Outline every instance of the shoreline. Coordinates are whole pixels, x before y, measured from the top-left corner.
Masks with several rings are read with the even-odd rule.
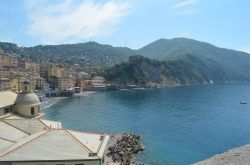
[[[249,84],[247,83],[216,83],[214,84],[201,84],[189,85],[185,85],[179,86],[173,87],[171,88],[176,88],[177,87],[177,88],[185,86],[203,86],[203,85],[207,86],[208,85],[208,86],[213,85],[220,85],[235,84]],[[89,91],[80,93],[81,94],[84,96],[88,96],[90,94],[95,93],[99,93],[97,92],[92,91]],[[149,89],[156,89],[154,88],[146,88],[146,90]],[[117,91],[122,91],[123,93],[123,90],[119,90]],[[165,89],[163,88],[157,88],[160,89]],[[106,91],[104,92],[108,92],[110,91]],[[233,147],[232,149],[234,149]]]
[[[46,97],[46,99],[42,101],[41,102],[41,108],[42,110],[50,107],[58,103],[63,100],[69,98],[67,97]]]
[[[71,98],[78,98],[76,97],[72,96],[74,97],[44,97],[46,98],[42,101],[41,102],[41,108],[42,110],[50,107],[66,99]],[[85,91],[87,92],[82,92],[77,94],[76,96],[82,96],[84,98],[90,96],[92,94],[97,93],[93,91]]]
[[[130,88],[122,88],[115,90],[110,90],[113,91],[125,91],[140,90],[155,89],[160,89],[175,88],[181,87],[198,86],[207,86],[220,85],[235,84],[250,84],[250,82],[218,82],[216,83],[209,83],[193,84],[181,84],[170,86],[166,86],[150,87],[146,87]]]

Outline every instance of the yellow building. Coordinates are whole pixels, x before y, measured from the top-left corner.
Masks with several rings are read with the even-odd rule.
[[[9,66],[10,65],[10,61],[9,56],[5,55],[3,57],[3,66]]]
[[[0,78],[0,91],[10,91],[11,89],[11,83],[10,79],[6,78]]]
[[[36,86],[35,84],[36,88],[37,89],[42,89],[43,87],[43,85],[45,81],[43,78],[39,77],[38,77],[34,80],[36,80]]]
[[[48,76],[51,77],[58,77],[56,78],[64,77],[65,73],[65,72],[64,68],[62,68],[55,66],[51,66],[50,68],[49,66],[48,72]]]
[[[11,91],[15,92],[15,93],[19,91],[18,87],[19,85],[18,86],[19,81],[18,78],[11,78]]]
[[[57,71],[57,77],[64,77],[65,76],[65,72],[64,68],[59,68]]]
[[[0,66],[6,66],[17,67],[18,65],[18,60],[16,56],[8,54],[5,54],[0,52]]]
[[[73,90],[75,86],[75,81],[73,77],[60,77],[62,78],[58,78],[58,86],[59,90],[62,90],[60,91],[65,90]]]
[[[0,67],[2,67],[4,63],[4,53],[2,49],[0,49]]]
[[[81,88],[83,91],[87,91],[91,90],[92,85],[92,81],[90,80],[82,80],[81,83]]]

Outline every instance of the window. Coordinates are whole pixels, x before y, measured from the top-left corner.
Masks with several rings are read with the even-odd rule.
[[[102,163],[104,163],[105,159],[104,155],[102,158]]]
[[[9,111],[12,112],[13,111],[13,107],[10,107]]]
[[[25,91],[27,91],[27,86],[25,86]]]
[[[34,107],[31,107],[31,115],[34,115],[35,111],[34,113]]]
[[[4,108],[4,114],[9,113],[10,112],[9,107],[5,107],[7,108]]]

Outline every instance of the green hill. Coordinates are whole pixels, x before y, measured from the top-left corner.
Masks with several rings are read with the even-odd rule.
[[[186,54],[190,54],[195,57],[207,63],[207,60],[210,60],[214,62],[219,66],[227,73],[235,73],[241,75],[245,77],[250,74],[250,55],[246,53],[229,49],[219,48],[213,45],[207,43],[185,38],[177,38],[173,39],[161,39],[154,42],[137,51],[145,56],[153,59],[170,61],[168,60],[185,59]]]
[[[127,60],[129,56],[134,54],[134,51],[128,48],[117,47],[113,47],[109,45],[102,45],[95,42],[91,42],[75,44],[55,45],[40,45],[32,47],[18,47],[16,44],[0,42],[0,47],[6,52],[12,52],[17,54],[22,57],[26,57],[38,61],[49,61],[49,62],[72,65],[73,64],[78,63],[82,65],[92,65],[100,67],[112,66],[113,65],[121,62]]]
[[[53,45],[40,45],[32,47],[18,47],[16,44],[0,42],[0,48],[7,52],[16,53],[18,56],[25,57],[38,61],[46,61],[62,65],[66,67],[72,66],[76,63],[83,67],[87,66],[91,66],[97,69],[101,69],[111,67],[102,73],[109,81],[113,81],[125,85],[133,83],[137,84],[152,85],[177,85],[186,84],[209,83],[211,79],[214,82],[235,82],[250,81],[250,55],[246,53],[229,49],[219,48],[211,44],[190,39],[182,38],[176,38],[174,39],[160,39],[138,50],[132,50],[132,49],[99,44],[95,42],[91,42],[75,44]],[[142,56],[148,57],[144,59]],[[141,56],[134,56],[136,55],[143,55]]]
[[[182,58],[174,60],[166,61],[162,61],[152,60],[148,58],[141,56],[131,56],[128,62],[123,63],[110,68],[101,73],[107,80],[121,87],[126,87],[130,84],[134,84],[138,86],[150,87],[175,86],[179,85],[200,84],[206,84],[214,82],[237,82],[250,81],[250,76],[248,75],[239,74],[234,72],[228,72],[215,62],[211,60],[202,60],[192,55],[188,54]]]

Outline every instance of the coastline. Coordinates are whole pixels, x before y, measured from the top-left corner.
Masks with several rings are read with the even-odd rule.
[[[82,92],[72,97],[45,97],[43,101],[41,101],[41,108],[42,110],[50,107],[66,99],[71,98],[76,98],[80,96],[82,97],[80,98],[84,98],[87,97],[92,94],[97,93],[93,91],[85,91],[87,92]]]
[[[58,103],[63,100],[69,98],[67,97],[46,97],[46,99],[42,101],[41,102],[41,108],[42,110],[50,107]]]

